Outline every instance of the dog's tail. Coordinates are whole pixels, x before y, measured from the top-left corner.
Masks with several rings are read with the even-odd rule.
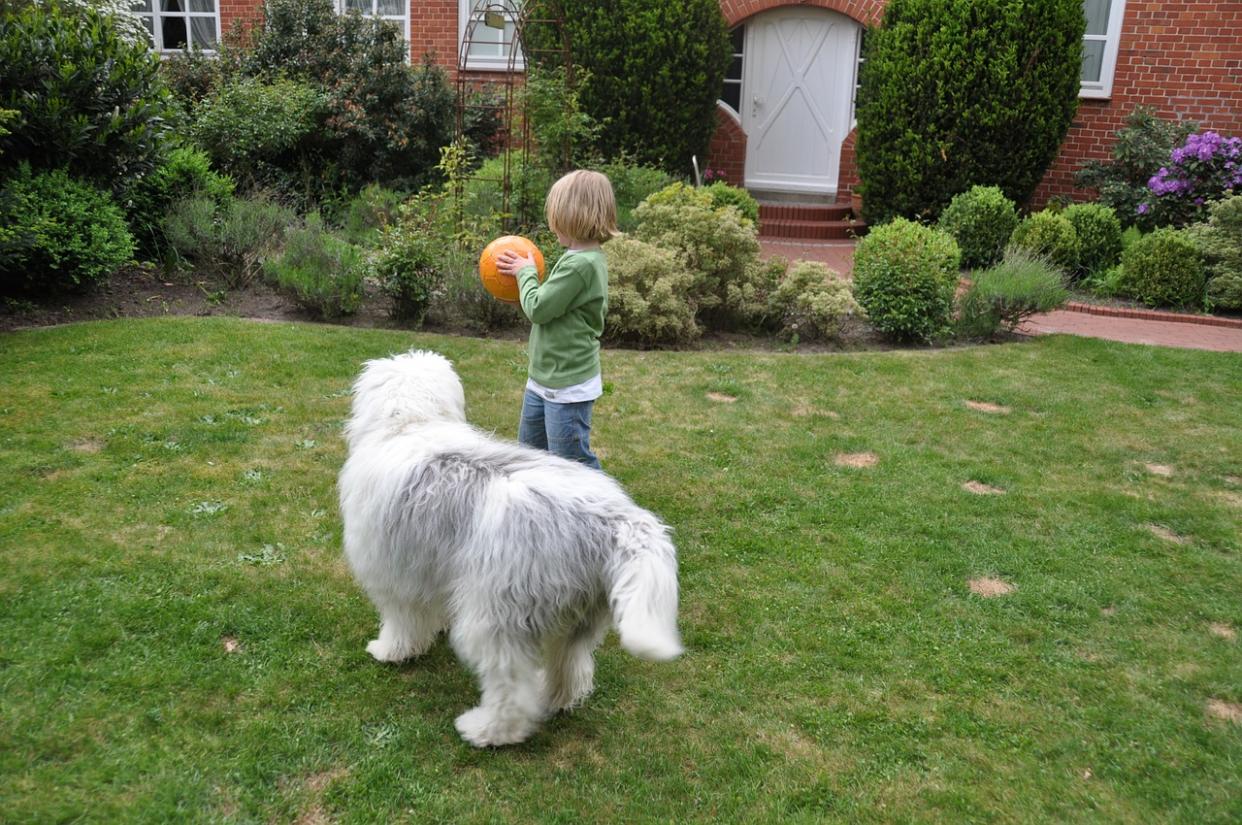
[[[646,659],[664,661],[678,657],[683,651],[677,627],[678,585],[675,549],[668,537],[667,528],[652,517],[622,524],[616,537],[617,546],[609,596],[612,617],[620,636],[622,646],[633,655]]]

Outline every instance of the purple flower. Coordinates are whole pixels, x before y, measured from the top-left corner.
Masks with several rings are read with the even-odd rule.
[[[1150,210],[1150,206],[1145,202],[1138,204],[1137,213],[1141,215],[1146,215]]]

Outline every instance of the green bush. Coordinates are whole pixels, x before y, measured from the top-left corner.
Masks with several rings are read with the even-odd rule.
[[[606,158],[629,152],[638,162],[678,173],[689,171],[691,154],[703,158],[715,126],[716,101],[733,52],[718,0],[612,0],[606,4],[588,0],[560,0],[552,10],[541,0],[527,2],[532,22],[524,31],[530,61],[540,65],[557,65],[562,34],[553,25],[534,22],[562,17],[574,64],[589,72],[578,93],[582,111],[604,127],[595,141],[595,148]]]
[[[163,231],[172,251],[182,258],[192,262],[199,270],[220,278],[230,288],[245,287],[261,273],[264,259],[280,246],[289,227],[297,223],[297,216],[293,211],[261,197],[237,199],[227,199],[224,203],[201,194],[172,203],[164,222]]]
[[[402,194],[377,184],[369,184],[349,200],[339,218],[341,227],[346,239],[355,244],[370,245],[381,231],[396,222],[403,199]]]
[[[299,305],[323,319],[333,319],[356,312],[363,299],[366,259],[360,249],[326,231],[320,215],[313,213],[308,215],[303,226],[290,229],[286,234],[284,248],[279,254],[263,262],[264,274],[279,287],[292,293]]]
[[[1019,221],[1015,205],[997,186],[974,186],[969,190],[954,197],[939,218],[938,227],[955,238],[962,253],[961,266],[972,269],[991,265],[1000,259],[1011,236]]]
[[[0,190],[0,294],[43,293],[86,288],[103,281],[133,257],[134,244],[121,212],[107,193],[86,182],[73,179],[65,170],[33,172],[29,164],[23,162]]]
[[[955,241],[947,233],[899,218],[890,223],[873,228],[857,245],[854,256],[853,280],[855,297],[879,331],[898,340],[933,342],[949,329],[955,291],[959,275],[960,251]]]
[[[617,207],[618,227],[623,232],[631,231],[635,224],[632,214],[634,209],[649,196],[674,182],[672,176],[658,168],[639,164],[623,154],[602,164],[597,170],[607,176],[612,184]]]
[[[842,322],[847,318],[865,314],[853,295],[850,283],[822,263],[810,261],[798,261],[791,266],[777,284],[769,298],[772,315],[779,320],[779,334],[787,339],[798,341],[833,339],[839,335]]]
[[[1017,226],[1010,239],[1011,245],[1025,250],[1034,255],[1044,257],[1063,270],[1067,276],[1073,274],[1077,268],[1079,255],[1077,234],[1074,226],[1064,214],[1045,209],[1028,217]]]
[[[1188,135],[1198,130],[1197,124],[1189,121],[1171,122],[1160,120],[1150,108],[1138,107],[1127,116],[1124,127],[1116,132],[1111,161],[1089,161],[1075,174],[1075,183],[1079,186],[1097,189],[1099,202],[1114,209],[1124,227],[1138,225],[1142,230],[1154,227],[1153,214],[1140,212],[1138,207],[1151,197],[1147,182],[1169,161],[1174,146],[1182,143]]]
[[[1014,203],[1026,203],[1056,155],[1071,124],[1078,102],[1085,21],[1081,0],[1051,0],[1042,3],[965,0],[889,0],[880,27],[867,32],[857,100],[857,156],[866,220],[875,225],[892,216],[935,218],[956,194],[976,184],[996,184]]]
[[[445,280],[442,270],[442,255],[447,245],[431,231],[426,223],[407,214],[383,233],[379,250],[372,265],[381,289],[391,300],[391,315],[399,320],[421,324]]]
[[[998,265],[974,273],[972,284],[961,298],[958,325],[959,336],[982,340],[990,337],[1002,326],[1012,331],[1031,315],[1050,311],[1064,304],[1069,295],[1062,272],[1048,260],[1021,250],[1011,250]]]
[[[1122,249],[1122,231],[1120,222],[1112,208],[1101,204],[1073,204],[1060,213],[1073,225],[1077,239],[1077,275],[1086,276],[1111,268],[1119,262]]]
[[[574,67],[575,84],[569,82],[566,67],[533,64],[527,72],[522,92],[522,100],[525,115],[538,150],[535,161],[554,175],[562,174],[575,167],[592,164],[595,144],[602,127],[591,115],[582,110],[579,89],[582,83],[589,82],[590,72],[580,67]]]
[[[730,329],[750,324],[764,315],[766,298],[756,280],[759,246],[755,227],[734,208],[716,207],[710,193],[679,183],[675,183],[649,197],[634,210],[635,226],[633,237],[675,252],[694,279],[690,294],[698,323],[710,329]]]
[[[1199,308],[1203,305],[1205,294],[1205,267],[1200,253],[1193,239],[1184,232],[1165,227],[1142,237],[1124,252],[1122,257],[1123,277],[1122,285],[1126,294],[1150,306]]]
[[[1230,198],[1213,203],[1209,210],[1209,219],[1204,223],[1195,225],[1187,230],[1188,236],[1195,241],[1207,261],[1208,269],[1207,291],[1209,300],[1213,307],[1230,310],[1242,310],[1242,195],[1236,195]]]
[[[163,233],[163,224],[166,211],[174,201],[201,194],[222,204],[231,199],[234,191],[234,180],[212,170],[208,156],[197,148],[185,146],[172,149],[153,171],[136,181],[126,192],[124,205],[129,225],[135,237],[140,252],[147,255],[157,254],[166,247],[167,241]]]
[[[1125,293],[1124,282],[1124,268],[1119,264],[1085,278],[1082,283],[1082,287],[1096,296],[1107,298],[1124,297]]]
[[[758,228],[759,224],[759,205],[757,201],[749,192],[742,188],[732,186],[722,181],[717,181],[704,187],[704,191],[711,195],[714,205],[718,208],[726,206],[732,206],[738,209],[742,215]]]
[[[442,274],[441,287],[433,294],[427,316],[427,322],[450,328],[461,328],[474,333],[487,333],[527,324],[526,320],[519,306],[496,300],[482,285],[478,272],[478,252],[474,250],[462,250],[450,244],[441,248],[437,262]]]
[[[112,17],[93,8],[64,9],[58,3],[34,4],[16,3],[0,11],[0,107],[20,113],[0,138],[0,178],[26,161],[36,170],[65,168],[72,177],[86,179],[116,194],[154,167],[173,111],[167,92],[158,79],[158,59],[144,43],[127,39]]]
[[[604,334],[607,339],[648,345],[669,344],[685,344],[698,338],[702,331],[695,320],[696,307],[693,301],[694,276],[686,270],[673,252],[635,238],[621,237],[608,242],[604,247],[608,263],[608,311]]]

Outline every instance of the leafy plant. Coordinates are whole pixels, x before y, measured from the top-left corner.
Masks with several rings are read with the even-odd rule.
[[[289,227],[298,221],[295,213],[262,197],[228,199],[224,203],[201,194],[172,203],[162,228],[172,250],[180,256],[193,262],[200,270],[221,278],[229,288],[239,288],[250,284],[261,272],[264,259],[280,246]]]
[[[444,281],[441,266],[442,241],[426,230],[426,225],[407,216],[384,232],[379,250],[373,263],[373,270],[382,290],[392,301],[391,314],[398,319],[420,325]]]
[[[1085,21],[1081,0],[1052,0],[1040,3],[979,2],[975,0],[889,0],[880,27],[867,32],[857,100],[857,158],[866,220],[875,225],[893,216],[935,218],[954,195],[978,184],[997,185],[1014,203],[1026,203],[1056,155],[1073,119],[1078,100]]]
[[[694,297],[694,276],[683,266],[674,252],[636,238],[619,237],[604,245],[608,263],[608,311],[604,333],[606,339],[647,345],[670,344],[684,344],[697,339],[702,331],[695,318],[697,308]]]
[[[1162,228],[1142,237],[1122,254],[1123,288],[1127,294],[1150,306],[1185,307],[1199,307],[1203,305],[1205,294],[1205,269],[1202,257],[1194,241],[1186,233],[1170,228]]]
[[[172,148],[153,171],[137,180],[126,192],[124,206],[129,224],[141,252],[149,255],[158,253],[168,244],[163,232],[163,223],[166,210],[174,201],[201,194],[222,204],[231,199],[234,192],[234,180],[212,170],[208,156],[199,149],[189,146]]]
[[[716,207],[732,206],[738,209],[743,216],[758,228],[759,224],[759,205],[757,201],[749,192],[742,188],[733,186],[723,181],[717,181],[704,187],[704,191],[711,195],[713,203]]]
[[[1019,224],[1011,237],[1010,245],[1026,250],[1035,255],[1045,257],[1069,275],[1076,271],[1078,264],[1078,238],[1073,224],[1064,214],[1046,209],[1028,217]]]
[[[673,177],[657,167],[640,165],[634,159],[621,154],[601,164],[597,169],[609,178],[612,185],[616,202],[618,226],[621,231],[627,232],[634,227],[633,211],[643,200],[674,182]]]
[[[280,287],[292,293],[300,306],[327,320],[355,313],[363,299],[366,258],[356,246],[334,236],[326,230],[319,214],[308,215],[303,226],[290,229],[287,233],[284,247],[280,254],[265,261],[263,267],[266,276]]]
[[[1242,137],[1225,138],[1215,131],[1187,135],[1184,143],[1172,150],[1168,164],[1160,168],[1147,183],[1150,197],[1138,206],[1140,214],[1152,213],[1157,224],[1179,227],[1206,217],[1209,202],[1242,192]]]
[[[954,196],[939,218],[938,227],[955,238],[962,253],[962,267],[973,268],[991,265],[1002,257],[1004,249],[1019,221],[1015,206],[997,186],[973,186],[967,191]]]
[[[952,237],[941,231],[900,218],[875,228],[858,243],[854,256],[853,281],[855,297],[877,329],[883,333],[899,340],[933,342],[949,329],[961,251]]]
[[[1112,208],[1101,204],[1075,204],[1068,207],[1061,213],[1074,228],[1077,242],[1077,275],[1087,276],[1112,267],[1118,263],[1122,249],[1122,232],[1120,222]]]
[[[589,81],[590,72],[576,67],[573,72],[575,83],[570,83],[566,67],[557,65],[541,66],[534,62],[527,73],[522,93],[525,110],[537,148],[536,160],[554,175],[562,174],[577,166],[589,163],[602,127],[596,119],[582,109],[578,86]]]
[[[848,318],[865,314],[854,296],[849,282],[820,262],[798,261],[791,266],[777,284],[769,297],[773,316],[779,319],[779,334],[788,339],[809,340],[833,339],[839,335],[842,322]]]
[[[369,244],[386,228],[396,222],[403,199],[402,194],[378,184],[369,184],[348,201],[340,218],[340,224],[347,240],[357,244]]]
[[[133,256],[134,244],[121,212],[108,193],[86,182],[74,179],[64,170],[34,172],[28,163],[22,163],[0,190],[0,293],[7,295],[82,289],[103,281]]]
[[[998,265],[974,273],[972,283],[961,299],[957,324],[959,333],[966,338],[983,339],[990,337],[1002,326],[1013,331],[1032,315],[1050,311],[1064,304],[1069,294],[1064,282],[1065,275],[1048,260],[1021,250],[1011,250]]]
[[[1206,260],[1208,269],[1207,295],[1212,307],[1230,310],[1242,310],[1242,194],[1211,204],[1207,221],[1187,228],[1187,235],[1196,243]]]
[[[1083,165],[1075,175],[1075,182],[1078,186],[1094,188],[1098,191],[1099,202],[1114,209],[1123,227],[1137,225],[1144,229],[1151,229],[1155,224],[1150,209],[1140,212],[1139,206],[1151,197],[1146,185],[1160,167],[1168,162],[1172,148],[1197,129],[1197,124],[1189,121],[1171,122],[1159,119],[1151,108],[1137,107],[1126,117],[1125,124],[1116,134],[1110,161],[1091,161]]]

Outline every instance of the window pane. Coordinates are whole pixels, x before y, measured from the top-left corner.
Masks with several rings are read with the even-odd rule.
[[[189,0],[189,7],[191,11],[200,12],[215,12],[215,0]]]
[[[162,46],[164,50],[186,49],[187,35],[184,17],[161,17],[161,29],[163,41]]]
[[[193,45],[197,48],[214,50],[217,46],[216,39],[216,27],[214,18],[191,17],[191,29]]]
[[[481,24],[476,25],[468,33],[472,35],[471,49],[469,53],[471,57],[501,57],[506,56],[502,41],[505,34],[502,30],[494,29]]]
[[[1087,22],[1086,35],[1105,35],[1107,31],[1111,0],[1084,0],[1084,10]]]
[[[1097,82],[1101,81],[1102,65],[1105,48],[1105,41],[1099,40],[1086,40],[1084,44],[1081,79],[1085,82]]]
[[[134,0],[134,12],[140,12],[150,13],[152,10],[152,0]]]
[[[345,0],[345,11],[358,11],[365,14],[370,14],[374,11],[371,0]]]
[[[741,83],[730,83],[726,82],[721,95],[721,99],[736,111],[740,112],[740,99]]]
[[[736,55],[732,60],[731,64],[726,74],[726,79],[740,80],[742,76],[742,57]]]
[[[183,0],[161,0],[160,8],[165,11],[185,11]]]
[[[732,46],[734,54],[741,54],[743,51],[744,37],[744,26],[737,26],[731,33]]]
[[[378,13],[382,15],[395,16],[404,16],[406,9],[406,0],[379,0],[378,5]]]

